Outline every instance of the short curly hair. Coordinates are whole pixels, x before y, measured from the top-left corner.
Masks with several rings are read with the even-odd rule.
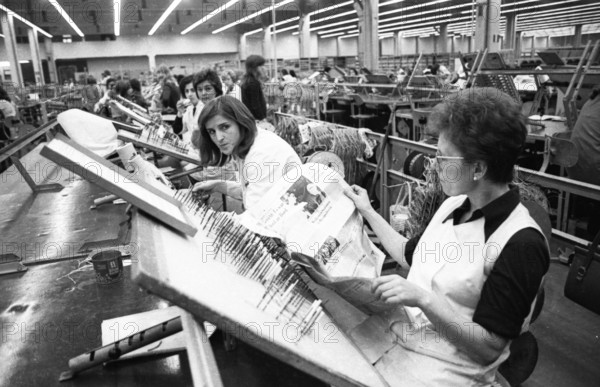
[[[195,89],[197,89],[198,85],[204,81],[208,81],[214,88],[216,93],[216,97],[223,95],[222,83],[216,71],[210,68],[206,67],[197,72],[194,76],[193,84]]]
[[[433,109],[428,121],[429,130],[438,136],[444,134],[449,141],[458,148],[467,161],[484,161],[487,166],[486,178],[496,183],[506,183],[512,181],[514,168],[518,157],[523,149],[527,135],[526,118],[521,112],[520,104],[508,95],[495,88],[486,87],[465,89],[450,95]]]

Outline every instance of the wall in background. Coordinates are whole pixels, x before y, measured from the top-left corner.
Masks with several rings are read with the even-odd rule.
[[[92,58],[87,60],[87,67],[88,73],[94,76],[99,82],[102,78],[101,75],[104,70],[108,69],[112,75],[118,75],[116,74],[126,75],[125,72],[131,78],[139,78],[142,71],[148,73],[149,65],[148,56],[141,56],[139,57],[127,57],[105,58]]]
[[[334,38],[320,39],[318,41],[318,57],[333,57],[338,56],[337,51],[337,37],[332,37]]]
[[[224,65],[224,67],[238,67],[238,58],[237,53],[232,53],[228,54],[200,54],[178,55],[162,55],[156,56],[156,64],[159,65],[163,63],[170,67],[175,66],[172,70],[173,74],[192,74],[204,67],[212,67],[215,63],[220,63]],[[223,62],[230,61],[227,63]]]
[[[339,39],[339,56],[357,56],[358,54],[358,38],[355,37],[351,38]]]

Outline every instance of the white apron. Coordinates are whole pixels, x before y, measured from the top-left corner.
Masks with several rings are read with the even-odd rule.
[[[484,234],[484,218],[454,226],[452,218],[443,223],[444,219],[463,203],[467,196],[463,195],[447,199],[436,213],[420,240],[413,256],[413,262],[407,279],[429,291],[444,297],[457,313],[457,321],[454,326],[450,323],[446,334],[457,338],[459,321],[467,321],[462,328],[470,333],[469,324],[473,325],[472,319],[485,281],[489,275],[497,258],[509,239],[518,231],[531,227],[541,231],[524,206],[520,203],[485,243]],[[497,368],[509,356],[509,344],[494,363],[484,366],[476,363],[449,341],[433,330],[433,326],[419,308],[403,307],[407,314],[392,319],[389,326],[395,337],[395,343],[374,365],[391,385],[415,385],[415,380],[425,386],[488,386],[494,381]]]

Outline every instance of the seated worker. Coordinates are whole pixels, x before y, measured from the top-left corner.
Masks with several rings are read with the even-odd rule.
[[[203,104],[199,99],[194,86],[194,75],[190,75],[183,77],[179,84],[180,94],[184,97],[177,102],[177,114],[172,126],[175,133],[179,133],[186,142],[191,143],[192,132],[198,129],[198,119],[203,106]]]
[[[198,122],[202,109],[206,103],[223,94],[220,80],[216,71],[206,66],[193,76],[183,78],[180,83],[180,88],[185,96],[190,100],[189,107],[184,99],[177,102],[178,116],[182,111],[181,124],[177,124],[177,117],[173,128],[175,133],[181,130],[182,139],[191,145],[193,149],[200,151],[200,145],[199,144],[200,138]],[[159,165],[164,166],[170,165],[176,167],[179,162],[169,157],[162,159]],[[203,180],[204,173],[195,173],[190,176],[197,181]],[[198,166],[184,162],[180,163],[187,170],[196,168]]]
[[[107,78],[106,81],[106,90],[102,98],[95,104],[94,109],[94,113],[98,114],[105,117],[110,118],[112,117],[110,108],[107,102],[112,98],[112,94],[116,86],[117,81],[113,78]]]
[[[17,110],[15,106],[12,102],[6,90],[0,85],[0,147],[4,146],[3,142],[11,138],[11,133],[7,130],[18,122],[17,114]]]
[[[111,98],[116,98],[117,95],[125,99],[129,99],[128,98],[129,91],[131,87],[129,81],[123,80],[119,80],[116,84],[113,92],[108,93]],[[113,106],[111,109],[111,116],[113,120],[124,122],[128,122],[132,120],[123,112],[117,108]],[[110,99],[104,101],[105,104],[109,103]]]
[[[224,93],[233,97],[241,101],[241,89],[237,82],[238,82],[238,78],[236,73],[232,70],[227,70],[222,77],[223,85],[226,87]]]
[[[385,303],[396,306],[388,320],[396,342],[374,364],[390,385],[404,385],[406,380],[416,380],[427,386],[489,386],[494,382],[498,367],[509,356],[509,344],[527,327],[533,302],[549,265],[549,249],[543,233],[520,201],[518,188],[511,185],[515,163],[524,146],[527,130],[519,105],[509,96],[494,88],[474,88],[451,95],[433,109],[427,125],[439,134],[438,150],[434,162],[443,190],[449,197],[436,212],[420,239],[412,257],[412,265],[406,279],[396,275],[382,276],[374,280],[372,291]],[[390,255],[399,263],[406,264],[404,255],[407,239],[398,233],[371,207],[366,190],[355,185],[346,194],[373,229]]]
[[[568,175],[570,178],[582,181],[591,184],[600,185],[600,85],[595,87],[590,96],[581,109],[577,120],[571,135],[571,140],[575,145],[578,151],[578,160],[576,165],[567,169]],[[600,203],[593,201],[585,204],[585,211],[588,216],[589,214],[587,227],[588,237],[591,241],[600,229]]]
[[[220,192],[242,201],[245,209],[251,208],[256,205],[273,184],[290,168],[301,166],[301,160],[289,144],[277,135],[271,132],[258,128],[251,112],[241,101],[229,96],[221,96],[207,103],[203,109],[199,120],[200,136],[200,156],[204,165],[213,166],[224,166],[230,158],[236,163],[239,174],[239,182],[218,180],[214,180],[197,183],[192,190],[199,191]]]
[[[131,89],[129,91],[129,100],[143,108],[146,109],[150,106],[149,102],[146,100],[142,94],[140,81],[134,77],[130,82]]]

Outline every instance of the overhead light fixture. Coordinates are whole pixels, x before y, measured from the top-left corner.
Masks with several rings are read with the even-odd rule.
[[[153,35],[166,19],[174,10],[181,2],[183,0],[174,0],[169,6],[163,13],[161,16],[156,22],[148,33],[149,36]]]
[[[394,4],[400,3],[406,1],[404,0],[391,0],[386,2],[380,3],[379,2],[379,7],[381,7]]]
[[[4,38],[4,35],[2,34],[0,34],[0,38]]]
[[[31,62],[28,60],[19,60],[19,63],[22,64],[27,64]]]
[[[406,7],[400,7],[400,8],[388,11],[381,12],[379,13],[379,17],[386,15],[391,14],[402,12],[405,12],[413,9],[417,9],[421,10],[429,6],[447,2],[450,0],[436,0],[428,3],[422,3]],[[418,11],[415,15],[419,15]],[[381,3],[379,6],[381,7]]]
[[[562,21],[558,20],[547,22],[545,20],[538,23],[533,23],[525,25],[519,26],[518,25],[516,29],[519,31],[528,30],[532,30],[535,28],[562,27],[563,26],[573,26],[573,20],[568,20]],[[582,24],[586,24],[593,23],[598,21],[598,16],[593,16],[588,18],[578,20]]]
[[[354,14],[358,13],[355,10],[339,13],[321,18],[317,18],[313,20],[311,20],[311,24],[321,23],[327,21],[338,18]]]
[[[331,33],[345,30],[355,28],[355,26],[353,25],[348,25],[350,26],[341,27],[325,31],[318,31],[317,34],[320,35],[324,35],[329,34]]]
[[[292,35],[295,35],[293,36],[299,35],[299,31],[295,31],[297,32],[293,32]]]
[[[404,30],[409,30],[416,26],[421,26],[436,25],[442,23],[451,23],[458,20],[470,19],[470,16],[463,17],[455,18],[450,17],[444,20],[438,20],[430,22],[424,22],[426,23],[421,22],[405,23],[396,23],[389,25],[383,26],[379,26],[379,32],[388,32]]]
[[[358,18],[354,19],[351,19],[344,21],[333,23],[326,25],[313,28],[309,29],[312,31],[310,32],[316,31],[327,28],[332,27],[337,25],[341,25],[351,23],[358,23]]]
[[[570,15],[566,16],[564,15],[552,16],[548,16],[542,19],[531,19],[521,22],[517,22],[517,28],[521,26],[525,26],[533,24],[540,24],[542,21],[545,25],[550,22],[566,22],[568,21],[574,24],[581,20],[588,20],[592,18],[600,16],[600,9],[597,12],[585,14],[586,15]]]
[[[277,26],[299,20],[300,19],[297,15],[297,17],[290,18],[282,21],[276,22],[275,24],[271,24],[269,27]]]
[[[352,34],[340,36],[339,39],[349,38],[353,37],[357,37],[358,35],[358,33],[354,34]]]
[[[308,14],[310,16],[312,16],[320,13],[329,11],[342,7],[349,5],[352,5],[354,2],[354,0],[350,0],[342,3],[313,11]]]
[[[115,36],[120,36],[120,16],[121,0],[115,0],[113,1],[114,21],[114,32]]]
[[[288,31],[293,29],[297,29],[299,27],[297,26],[291,26],[289,27],[284,28],[280,29],[277,29],[274,33],[275,34],[279,34],[277,33]],[[273,35],[273,32],[271,32],[272,33]]]
[[[416,13],[412,13],[408,15],[402,15],[384,19],[380,19],[379,22],[380,23],[390,22],[394,20],[402,20],[411,18],[416,17],[421,17],[425,15],[433,13],[446,12],[455,9],[467,7],[471,7],[470,3],[462,4],[429,10],[424,11],[420,10]]]
[[[320,35],[319,38],[329,38],[337,36],[344,35],[344,32],[339,32],[335,33],[326,35]]]
[[[577,16],[584,17],[591,12],[598,11],[599,8],[596,6],[592,8],[573,10],[567,9],[560,11],[551,10],[538,13],[534,13],[522,15],[519,15],[518,22],[525,20],[536,20],[542,17],[546,18],[547,17],[552,17],[560,15],[567,16]]]
[[[243,34],[246,36],[249,36],[263,31],[264,29],[262,28],[261,28],[254,30]]]
[[[294,2],[294,0],[285,0],[277,4],[265,8],[252,14],[241,19],[233,23],[226,25],[225,26],[213,31],[212,34],[216,34],[220,32],[224,31],[236,25],[252,19],[264,13],[268,12],[272,10],[288,4]]]
[[[60,5],[56,0],[48,0],[50,4],[52,4],[59,13],[63,18],[75,31],[80,37],[84,37],[83,33],[73,21],[69,15],[67,13]]]
[[[230,0],[230,1],[213,11],[209,14],[204,17],[181,32],[181,35],[184,35],[203,23],[232,6],[239,2],[239,0]]]
[[[2,5],[0,5],[0,10],[4,11],[9,15],[24,23],[49,38],[52,38],[53,36],[34,24],[25,19],[17,14],[13,11]],[[4,35],[1,36],[4,37]]]

